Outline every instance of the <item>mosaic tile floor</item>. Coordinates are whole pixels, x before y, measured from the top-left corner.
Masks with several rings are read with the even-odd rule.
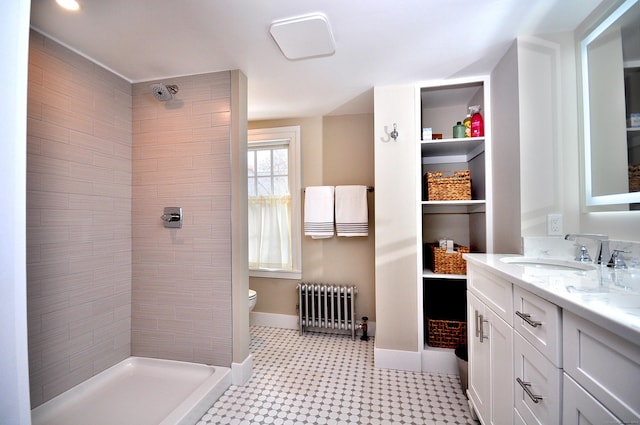
[[[243,386],[231,386],[195,425],[232,424],[238,425],[253,424],[293,425],[298,424],[427,424],[431,425],[478,424],[472,419],[457,376],[378,369],[374,368],[373,341],[352,340],[350,336],[315,333],[307,333],[301,337],[296,330],[259,327],[252,327],[250,349],[254,357],[253,378]]]

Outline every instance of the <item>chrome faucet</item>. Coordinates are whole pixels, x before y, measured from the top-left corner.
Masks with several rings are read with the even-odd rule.
[[[594,257],[594,264],[607,264],[610,258],[609,243],[608,236],[603,234],[567,234],[564,239],[574,241],[578,238],[583,238],[590,239],[596,241],[596,253]]]
[[[627,266],[624,260],[620,254],[623,253],[628,253],[628,251],[614,249],[611,258],[608,263],[607,266],[616,269],[625,269],[628,267]]]

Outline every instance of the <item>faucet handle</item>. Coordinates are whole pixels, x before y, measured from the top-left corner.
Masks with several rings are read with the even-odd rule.
[[[580,245],[576,244],[575,246],[579,246],[578,252],[576,257],[575,259],[576,261],[585,262],[589,262],[593,261],[585,245]]]
[[[613,252],[609,261],[607,265],[607,267],[612,267],[615,269],[626,269],[627,267],[625,262],[620,253],[628,253],[628,251],[620,250],[613,250]]]

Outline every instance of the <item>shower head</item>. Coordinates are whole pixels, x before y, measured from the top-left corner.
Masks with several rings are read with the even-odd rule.
[[[173,99],[173,95],[177,93],[179,89],[177,85],[166,85],[162,83],[155,83],[150,86],[152,93],[157,100],[162,101],[168,101]]]

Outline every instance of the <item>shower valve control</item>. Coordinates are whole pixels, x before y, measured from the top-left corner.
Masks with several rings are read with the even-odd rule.
[[[164,227],[169,228],[182,228],[182,218],[183,220],[182,211],[181,207],[164,207],[164,213],[161,217],[164,223]]]

